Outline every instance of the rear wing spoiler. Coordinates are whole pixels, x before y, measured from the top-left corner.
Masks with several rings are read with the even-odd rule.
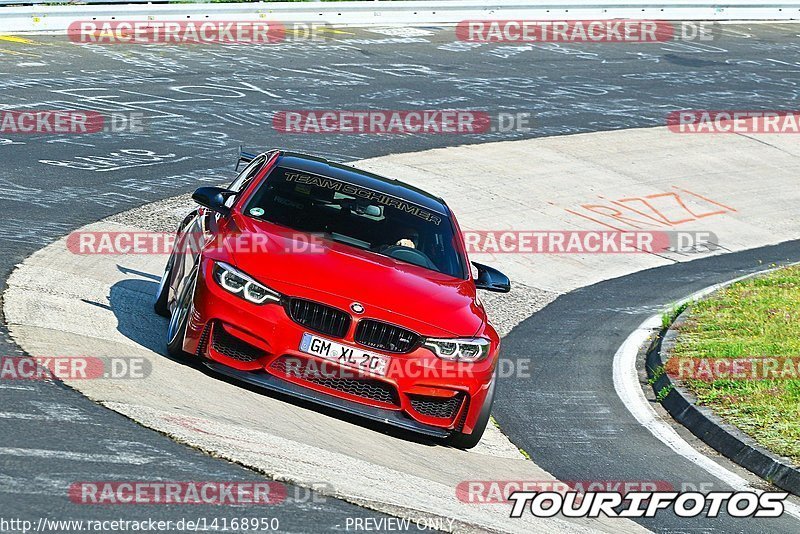
[[[261,153],[257,153],[245,152],[241,144],[239,147],[239,152],[235,170],[238,171],[241,164],[243,163],[248,164],[258,157]],[[267,161],[271,160],[277,153],[281,152],[281,150],[272,148],[266,152],[267,157]]]
[[[238,171],[241,164],[243,163],[248,164],[254,160],[258,155],[253,153],[245,152],[242,145],[240,145],[239,150],[237,162],[235,168],[236,171]]]

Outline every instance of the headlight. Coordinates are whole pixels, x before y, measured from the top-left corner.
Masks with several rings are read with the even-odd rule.
[[[214,264],[213,272],[215,281],[224,289],[231,293],[238,295],[246,300],[256,304],[262,304],[268,301],[273,302],[280,302],[281,298],[280,294],[265,286],[257,282],[248,275],[240,271],[225,263],[219,262]]]
[[[425,341],[424,346],[436,354],[441,359],[448,360],[470,362],[476,362],[485,359],[489,352],[491,343],[488,339],[482,338],[446,339],[434,339],[430,338]]]

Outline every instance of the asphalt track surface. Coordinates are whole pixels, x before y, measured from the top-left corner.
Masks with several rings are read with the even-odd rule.
[[[669,305],[711,285],[764,269],[767,265],[800,262],[800,240],[778,245],[711,257],[638,272],[579,289],[563,295],[519,325],[504,340],[503,357],[511,359],[526,357],[537,363],[531,377],[524,380],[513,377],[499,384],[494,415],[501,427],[514,443],[528,452],[535,463],[563,481],[621,481],[667,483],[673,488],[689,491],[732,491],[727,486],[688,460],[676,454],[636,421],[617,395],[614,386],[612,364],[615,353],[626,337],[644,321]],[[636,520],[653,531],[680,532],[798,532],[798,520],[788,515],[777,519],[743,519],[730,517],[686,519],[667,513],[659,513],[656,519]]]
[[[450,145],[664,124],[665,114],[676,109],[787,109],[797,102],[800,68],[796,25],[728,26],[714,43],[497,46],[473,46],[455,41],[451,30],[401,29],[401,35],[355,30],[331,35],[329,42],[288,44],[271,47],[234,46],[76,46],[57,36],[34,36],[27,42],[0,38],[0,106],[7,109],[78,109],[144,113],[146,125],[143,133],[103,133],[84,136],[0,135],[0,211],[4,227],[0,239],[0,279],[5,280],[15,264],[69,230],[120,211],[230,178],[237,145],[262,148],[274,146],[303,150],[342,161]],[[26,518],[129,519],[187,517],[186,509],[165,506],[108,508],[71,505],[62,488],[81,480],[254,480],[258,475],[175,443],[89,401],[62,385],[50,383],[0,384],[0,508],[5,516]],[[282,135],[271,128],[271,115],[279,109],[463,109],[533,113],[532,132],[418,136]],[[516,383],[503,386],[497,412],[505,429],[543,466],[561,478],[586,479],[593,468],[587,444],[570,442],[537,451],[530,429],[541,428],[553,435],[568,436],[566,422],[547,418],[549,399],[536,397],[534,384],[525,385],[526,397],[515,398]],[[280,507],[228,509],[192,507],[192,517],[281,517],[281,530],[303,532],[343,529],[346,517],[381,516],[330,498],[326,503],[292,502]],[[661,280],[655,286],[625,287],[623,294],[646,294],[649,302],[664,302],[681,289]],[[620,322],[616,336],[601,329],[609,348],[639,323],[613,305],[606,315]],[[609,434],[600,433],[590,446],[604,447],[607,472],[614,475],[618,455]],[[509,340],[509,357],[536,345],[519,341],[529,322]],[[13,355],[20,352],[0,330],[0,355]],[[645,451],[631,448],[630,469],[648,462]],[[669,474],[692,467],[666,457]],[[602,392],[612,404],[615,393],[606,387]],[[672,529],[675,524],[653,524],[654,529]]]

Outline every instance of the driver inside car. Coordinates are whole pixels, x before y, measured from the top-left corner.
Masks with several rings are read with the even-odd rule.
[[[401,246],[416,249],[418,244],[419,238],[418,232],[414,229],[410,228],[406,228],[397,234],[401,237],[393,244],[396,246]]]

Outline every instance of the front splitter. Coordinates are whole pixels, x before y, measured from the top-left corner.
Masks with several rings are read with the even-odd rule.
[[[450,431],[422,424],[407,417],[402,412],[378,408],[361,404],[321,393],[295,384],[265,372],[247,371],[241,371],[213,361],[207,360],[203,364],[213,371],[229,377],[255,386],[334,409],[350,414],[433,438],[440,439],[446,438],[450,435]]]

